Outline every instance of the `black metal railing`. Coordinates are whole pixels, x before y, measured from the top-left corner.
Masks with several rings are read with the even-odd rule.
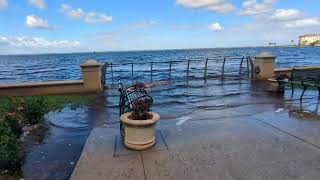
[[[227,75],[228,72],[227,65],[228,62],[239,62],[238,78],[243,78],[244,73],[248,77],[253,76],[253,71],[254,65],[252,60],[250,56],[244,57],[234,57],[225,57],[218,57],[196,58],[190,58],[186,60],[181,60],[159,61],[137,62],[132,61],[118,62],[108,62],[104,63],[103,67],[102,74],[103,83],[105,84],[108,72],[111,77],[111,83],[117,82],[114,78],[114,73],[124,72],[125,70],[114,71],[114,67],[119,67],[128,66],[126,72],[131,74],[131,80],[134,84],[134,72],[141,71],[150,73],[150,80],[152,83],[154,76],[154,72],[159,71],[155,68],[159,65],[164,65],[162,64],[168,65],[166,69],[168,72],[169,79],[173,78],[172,77],[172,73],[174,69],[173,66],[179,64],[183,67],[183,63],[186,63],[185,70],[181,69],[186,72],[186,78],[187,82],[191,77],[190,74],[191,70],[190,70],[193,63],[197,63],[198,65],[203,62],[203,68],[199,69],[203,71],[203,80],[207,82],[209,71],[209,67],[210,63],[215,63],[213,67],[220,67],[216,65],[221,64],[221,72],[219,78],[224,79]],[[134,68],[137,66],[149,65],[149,70],[144,71],[140,69]]]

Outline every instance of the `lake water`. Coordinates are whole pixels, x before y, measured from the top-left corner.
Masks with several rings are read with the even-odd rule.
[[[254,97],[264,94],[263,88],[258,87],[250,81],[245,79],[231,78],[222,80],[214,75],[221,73],[222,59],[216,61],[214,60],[208,62],[208,74],[209,78],[207,82],[202,81],[203,76],[204,64],[206,57],[215,57],[230,56],[235,57],[254,56],[262,52],[269,52],[277,56],[276,67],[309,66],[320,66],[320,48],[268,48],[248,48],[214,49],[181,50],[125,52],[89,53],[68,54],[0,56],[0,84],[23,82],[30,82],[54,80],[68,80],[81,79],[81,73],[80,64],[89,59],[95,59],[101,63],[106,62],[113,63],[114,79],[111,78],[111,72],[107,71],[107,84],[121,80],[127,84],[132,83],[131,64],[119,65],[127,62],[139,62],[141,65],[134,65],[133,81],[150,82],[150,62],[183,61],[173,65],[172,75],[174,83],[155,87],[150,89],[154,102],[153,109],[161,115],[162,122],[169,120],[183,120],[188,119],[188,115],[196,111],[206,111],[224,109],[231,111],[231,108],[248,104],[255,104]],[[119,111],[118,107],[119,95],[116,89],[109,89],[104,93],[96,96],[95,101],[83,108],[73,111],[68,109],[58,112],[51,113],[46,117],[51,129],[45,139],[43,144],[36,145],[26,157],[26,162],[23,168],[25,179],[68,179],[80,155],[88,135],[93,127],[113,126],[118,129]],[[154,64],[153,81],[168,80],[168,64]],[[226,61],[226,74],[233,72],[238,73],[240,61]],[[196,58],[202,61],[190,63],[190,81],[185,81],[187,62],[188,58]],[[310,91],[305,96],[311,99],[306,106],[313,108],[317,98],[317,93]],[[280,103],[279,108],[285,108]],[[251,101],[244,101],[249,97]],[[286,97],[285,100],[293,98]]]
[[[237,48],[215,49],[176,50],[148,51],[124,52],[89,53],[62,54],[38,55],[26,55],[0,56],[0,84],[7,83],[44,81],[53,80],[66,80],[81,79],[81,70],[79,65],[89,59],[95,59],[100,62],[114,62],[115,64],[123,62],[142,62],[180,60],[186,60],[190,58],[195,58],[204,59],[207,57],[232,56],[236,57],[247,56],[254,56],[262,52],[269,52],[277,56],[276,67],[305,66],[309,66],[320,65],[320,48],[316,47],[295,48],[262,47],[258,48]],[[115,81],[119,79],[126,79],[130,76],[131,66],[129,65],[116,67],[116,64],[113,70],[121,72],[125,71],[129,73],[125,74],[114,74]],[[203,62],[199,64],[192,64],[190,68],[200,69],[204,68]],[[209,62],[209,67],[220,67],[222,64]],[[226,66],[229,67],[238,68],[239,63],[237,63]],[[140,73],[135,80],[143,80],[138,78],[145,75]],[[151,64],[147,63],[144,68],[149,69]],[[139,71],[141,67],[134,67],[135,71]],[[185,68],[185,64],[180,63],[181,68]],[[155,76],[155,80],[160,79]],[[180,74],[175,74],[176,76],[180,76]],[[169,68],[167,64],[165,68]],[[111,78],[109,74],[107,78]]]

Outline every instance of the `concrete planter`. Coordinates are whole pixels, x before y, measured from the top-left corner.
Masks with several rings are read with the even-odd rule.
[[[125,135],[124,138],[124,143],[127,148],[137,150],[142,150],[147,149],[151,147],[155,144],[156,140],[155,136],[156,124],[160,119],[160,116],[156,113],[152,112],[153,117],[152,119],[144,120],[132,120],[127,117],[129,117],[131,113],[126,113],[121,116],[120,119],[124,126]]]

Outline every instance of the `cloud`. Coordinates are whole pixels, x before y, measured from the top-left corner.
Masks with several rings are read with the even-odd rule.
[[[33,14],[32,15],[28,15],[26,18],[26,20],[25,24],[28,28],[45,29],[53,29],[53,27],[49,25],[47,20],[45,19],[43,19]]]
[[[240,15],[258,15],[260,14],[269,12],[273,10],[273,6],[276,2],[278,0],[264,0],[260,3],[259,3],[255,0],[245,0],[242,4],[242,8],[240,12]]]
[[[29,3],[34,6],[40,9],[45,9],[46,8],[46,4],[44,0],[28,0]]]
[[[295,20],[300,18],[303,17],[303,13],[301,11],[294,9],[279,9],[275,10],[274,14],[270,16],[270,20],[281,21]]]
[[[294,9],[277,9],[270,13],[259,17],[256,17],[258,21],[271,25],[275,25],[279,26],[283,28],[299,28],[306,27],[319,26],[320,24],[320,18],[316,17],[306,17],[301,11]]]
[[[239,15],[245,15],[252,16],[255,20],[255,24],[259,25],[264,24],[264,26],[270,26],[280,28],[300,28],[305,27],[320,26],[320,18],[312,17],[306,17],[300,10],[294,9],[274,9],[273,7],[277,0],[264,0],[259,3],[255,0],[245,0],[242,5],[242,8]]]
[[[66,4],[62,4],[60,8],[60,11],[63,13],[67,14],[68,17],[72,19],[80,20],[80,19],[87,23],[96,24],[103,24],[107,23],[112,22],[112,16],[109,16],[103,13],[91,12],[86,12],[82,9],[80,8],[74,9],[68,5]]]
[[[175,2],[180,5],[185,7],[197,9],[203,9],[218,13],[227,14],[235,10],[236,9],[234,5],[225,0],[178,0]]]
[[[8,7],[8,1],[6,0],[0,0],[0,9],[2,10],[6,10]]]
[[[307,18],[305,19],[300,19],[293,21],[287,22],[285,25],[286,28],[298,28],[307,27],[316,26],[320,26],[320,18]]]
[[[86,14],[84,21],[88,23],[100,24],[104,24],[107,23],[112,22],[112,17],[110,16],[108,16],[104,14],[98,14],[94,12],[90,12]]]
[[[18,47],[35,48],[63,48],[78,47],[80,46],[80,42],[79,41],[59,40],[50,41],[45,38],[39,37],[8,37],[0,36],[0,44],[12,47]]]
[[[132,30],[139,29],[143,29],[153,27],[159,25],[159,22],[152,20],[148,20],[146,21],[142,21],[130,24],[129,26],[128,24],[128,29],[134,29]]]
[[[216,23],[213,23],[209,25],[209,29],[215,32],[220,32],[224,29],[223,28],[219,23],[215,22]]]
[[[80,19],[84,17],[85,15],[85,13],[81,8],[73,9],[68,5],[66,4],[62,4],[60,8],[60,11],[67,14],[69,18],[74,19]]]

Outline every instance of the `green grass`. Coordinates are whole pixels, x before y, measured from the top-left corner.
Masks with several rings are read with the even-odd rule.
[[[35,106],[39,106],[35,100],[41,98],[42,103],[40,108],[44,110],[45,114],[51,111],[57,111],[61,110],[66,107],[68,107],[72,109],[75,109],[80,107],[91,102],[94,98],[94,96],[90,95],[82,95],[84,96],[76,95],[48,95],[46,96],[39,96],[17,97],[1,97],[0,100],[0,117],[2,117],[5,113],[14,111],[19,105],[20,102],[22,101],[26,103],[31,102],[35,102],[33,103]]]

